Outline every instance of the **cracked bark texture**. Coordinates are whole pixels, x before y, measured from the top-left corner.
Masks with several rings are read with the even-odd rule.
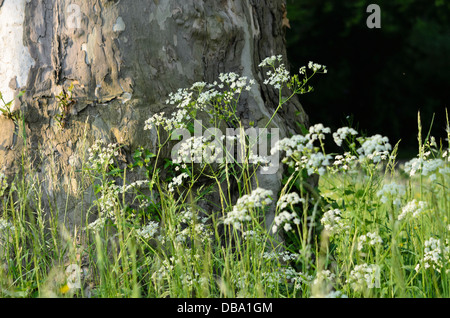
[[[251,121],[261,128],[272,115],[278,102],[277,91],[264,85],[265,71],[257,66],[267,56],[282,54],[287,65],[283,22],[284,0],[223,0],[219,1],[167,0],[39,0],[0,0],[0,14],[12,3],[23,3],[23,39],[17,39],[31,57],[26,72],[26,83],[19,83],[15,78],[3,78],[7,72],[0,67],[2,81],[11,82],[8,89],[16,93],[24,88],[27,92],[16,105],[24,115],[25,129],[20,129],[17,138],[14,134],[15,126],[9,119],[0,119],[0,163],[6,174],[13,175],[20,170],[20,155],[26,150],[36,170],[42,177],[44,188],[51,204],[67,212],[64,218],[70,224],[78,224],[82,219],[81,204],[89,204],[93,197],[85,192],[76,175],[88,146],[98,139],[123,144],[128,160],[130,152],[140,145],[153,150],[157,141],[154,133],[143,130],[145,120],[168,107],[164,102],[170,92],[188,86],[197,81],[215,81],[221,72],[235,72],[255,79],[258,84],[239,106],[238,113],[245,125]],[[285,105],[271,125],[280,128],[281,137],[296,133],[296,121],[307,125],[307,116],[296,99]],[[57,110],[57,94],[75,82],[74,97],[77,102],[71,111],[66,127],[60,130],[54,117]],[[262,176],[264,184],[276,192],[280,185],[280,174]],[[22,137],[26,133],[25,144]]]

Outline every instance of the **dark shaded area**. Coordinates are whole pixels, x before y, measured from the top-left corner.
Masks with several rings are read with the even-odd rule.
[[[450,2],[442,0],[387,0],[381,1],[357,0],[286,0],[291,29],[287,29],[288,53],[292,74],[310,60],[327,66],[328,74],[315,77],[312,81],[315,91],[299,97],[312,123],[322,123],[334,129],[348,124],[347,120],[353,120],[353,126],[369,135],[377,133],[388,136],[393,145],[401,139],[399,157],[406,157],[417,153],[417,113],[421,113],[423,129],[427,132],[435,115],[431,133],[439,143],[440,138],[447,148],[445,108],[450,108]],[[366,12],[367,6],[373,2],[381,7],[381,29],[368,29],[366,22],[371,13]]]

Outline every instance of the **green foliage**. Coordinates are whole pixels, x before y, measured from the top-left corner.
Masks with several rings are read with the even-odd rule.
[[[22,91],[12,100],[8,102],[5,101],[1,92],[0,93],[0,101],[1,101],[3,105],[0,105],[0,110],[1,114],[7,118],[11,119],[15,122],[17,122],[19,119],[19,114],[17,113],[13,113],[11,109],[12,105],[13,102],[21,97],[25,94],[25,91]]]
[[[71,109],[76,102],[76,101],[73,97],[74,82],[73,84],[72,82],[68,89],[63,88],[60,94],[56,97],[58,101],[59,114],[58,112],[54,117],[56,121],[57,121],[61,128],[65,128],[66,125],[69,117]]]

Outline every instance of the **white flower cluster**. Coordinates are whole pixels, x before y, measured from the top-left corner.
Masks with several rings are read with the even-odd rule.
[[[223,149],[221,147],[219,143],[208,141],[212,137],[198,136],[193,136],[183,141],[177,151],[177,157],[173,159],[173,163],[181,164],[184,163],[211,163],[217,160],[222,154]]]
[[[320,123],[309,127],[309,132],[305,137],[310,141],[308,142],[312,143],[316,140],[324,140],[325,138],[325,134],[329,134],[331,133],[331,129],[328,127],[324,127],[324,125]]]
[[[138,180],[126,185],[125,182],[123,186],[119,188],[119,192],[122,193],[126,193],[131,189],[139,188],[143,186],[144,185],[148,184],[150,182],[147,180]]]
[[[87,229],[88,229],[94,233],[94,234],[100,232],[103,228],[107,220],[107,218],[105,217],[99,217],[93,222],[92,222],[87,225]]]
[[[436,178],[436,173],[447,174],[449,173],[448,169],[445,165],[445,161],[441,159],[430,159],[418,158],[414,158],[409,161],[405,163],[404,170],[407,173],[411,176],[414,176],[419,170],[423,176],[429,176],[430,181],[434,181]]]
[[[431,160],[424,161],[422,167],[422,174],[426,176],[430,176],[430,178],[435,179],[435,176],[431,178],[431,175],[435,174],[437,171],[442,172],[445,170],[441,169],[445,166],[445,162],[441,159],[429,159]]]
[[[166,104],[175,106],[177,110],[173,112],[170,117],[166,117],[164,112],[155,114],[145,122],[144,130],[149,130],[161,126],[165,130],[170,132],[174,129],[181,128],[186,128],[186,124],[192,118],[193,112],[198,110],[205,111],[212,106],[222,101],[226,103],[231,102],[236,95],[240,95],[244,89],[247,91],[251,90],[251,86],[255,84],[255,80],[249,80],[244,76],[240,76],[235,73],[232,72],[228,73],[221,73],[219,76],[221,83],[215,82],[211,84],[203,82],[196,82],[189,88],[178,89],[176,92],[169,93],[169,98],[166,100]]]
[[[290,81],[291,77],[289,72],[282,63],[279,66],[272,71],[272,70],[267,71],[266,75],[269,77],[264,82],[265,85],[272,85],[275,89],[280,89],[282,85]]]
[[[174,221],[176,225],[175,227],[163,230],[170,231],[165,234],[160,234],[157,238],[163,245],[169,237],[172,242],[181,243],[185,243],[195,238],[197,241],[197,239],[204,243],[210,242],[213,233],[210,225],[207,224],[208,218],[206,217],[202,217],[197,213],[193,211],[191,207],[187,207],[187,208],[175,214],[175,218]]]
[[[338,146],[342,146],[342,143],[349,135],[353,135],[354,136],[358,134],[358,132],[352,128],[348,127],[342,127],[337,130],[337,131],[333,133],[333,138],[335,142]]]
[[[279,210],[283,210],[289,207],[293,208],[294,205],[300,203],[305,203],[305,199],[301,198],[300,197],[296,192],[290,192],[292,193],[285,194],[281,196],[280,197],[277,202],[277,207]]]
[[[176,237],[176,241],[181,243],[186,242],[194,237],[195,238],[200,240],[205,243],[210,241],[213,233],[211,227],[207,223],[207,217],[201,217],[198,213],[194,213],[194,211],[189,207],[178,214],[177,218]]]
[[[262,208],[268,205],[272,202],[271,197],[274,193],[270,190],[266,190],[261,188],[257,188],[249,195],[245,195],[238,199],[236,204],[231,212],[227,213],[227,214],[224,220],[224,224],[232,224],[236,229],[241,229],[243,222],[251,221],[251,217],[249,213],[249,210],[258,208]]]
[[[265,58],[259,65],[259,67],[269,67],[273,70],[269,70],[266,74],[268,77],[264,82],[265,85],[272,85],[275,89],[280,89],[282,84],[284,84],[290,81],[291,77],[289,72],[281,62],[283,56],[279,55],[277,56],[273,56]],[[278,67],[276,67],[276,63],[279,63]]]
[[[174,192],[174,187],[178,187],[179,186],[183,183],[183,179],[185,179],[189,178],[189,175],[186,173],[184,172],[179,175],[173,178],[171,182],[169,183],[168,188],[169,192]]]
[[[440,273],[442,268],[444,264],[448,264],[450,260],[450,247],[447,240],[446,243],[448,244],[442,244],[441,240],[432,237],[425,241],[424,253],[424,257],[420,264],[416,264],[415,270],[419,271],[421,264],[425,270],[429,268],[433,268]]]
[[[267,261],[271,261],[287,263],[289,262],[298,260],[300,256],[298,253],[294,253],[286,250],[282,251],[276,251],[264,252],[263,255],[263,259]]]
[[[290,223],[293,219],[294,224],[298,225],[300,224],[300,220],[297,215],[297,213],[293,212],[292,213],[285,211],[284,211],[275,216],[274,221],[275,224],[272,227],[272,232],[275,233],[277,232],[278,228],[279,227],[284,224],[283,229],[287,232],[293,230],[293,229]]]
[[[169,99],[166,100],[166,104],[170,105],[174,105],[178,108],[181,109],[185,109],[192,103],[193,99],[193,93],[190,89],[186,88],[181,88],[176,91],[178,92],[173,92],[169,93]],[[197,84],[195,82],[193,90],[197,90],[198,89]]]
[[[392,150],[392,146],[390,145],[388,137],[384,137],[378,134],[367,138],[357,138],[361,145],[362,146],[356,150],[360,156],[360,160],[368,159],[368,160],[374,162],[372,163],[377,163],[381,161],[386,159],[389,155],[389,151]]]
[[[205,277],[198,272],[198,263],[201,257],[199,254],[195,254],[188,248],[186,252],[180,257],[176,257],[172,256],[166,259],[162,260],[162,262],[158,264],[159,268],[153,272],[152,276],[152,280],[157,281],[160,285],[163,281],[171,279],[175,269],[182,269],[182,272],[177,273],[178,277],[181,281],[182,285],[189,288],[195,285],[200,284],[204,284]]]
[[[284,151],[286,157],[283,158],[283,163],[288,163],[292,167],[294,166],[294,162],[289,160],[291,157],[296,158],[300,158],[305,150],[306,149],[312,150],[313,148],[312,143],[309,143],[309,139],[305,136],[299,135],[295,135],[291,137],[278,140],[275,144],[273,148],[272,146],[271,153],[273,155],[280,151]]]
[[[300,158],[300,161],[296,162],[296,169],[298,170],[302,169],[306,169],[308,175],[313,175],[311,174],[317,173],[320,175],[324,175],[326,171],[326,167],[330,166],[330,160],[332,160],[332,155],[325,155],[321,152],[315,152],[317,153],[312,153],[308,155],[305,155]]]
[[[271,150],[271,154],[273,155],[281,151],[285,151],[285,156],[281,161],[291,167],[295,166],[296,170],[306,169],[309,176],[315,173],[322,175],[326,172],[326,167],[330,166],[331,155],[326,155],[318,150],[320,149],[314,146],[314,142],[317,140],[321,141],[321,140],[325,139],[325,134],[330,133],[330,128],[325,127],[321,124],[317,124],[309,128],[309,133],[304,136],[300,135],[295,135],[289,138],[285,138],[276,142]]]
[[[406,193],[406,189],[404,185],[395,183],[396,182],[391,182],[390,184],[386,184],[378,191],[377,192],[377,196],[382,198],[380,199],[382,203],[387,203],[390,198],[395,206],[401,206],[401,201]]]
[[[308,66],[308,68],[312,70],[314,72],[318,72],[322,70],[324,72],[322,73],[327,73],[326,67],[327,66],[323,65],[309,61]]]
[[[283,211],[276,216],[275,215],[274,222],[275,223],[272,227],[272,232],[275,233],[281,225],[285,224],[283,227],[286,232],[292,230],[292,226],[288,223],[292,221],[297,225],[300,224],[300,220],[297,215],[297,214],[294,210],[294,205],[300,203],[300,202],[304,203],[305,199],[299,197],[299,195],[295,192],[285,194],[280,197],[277,203],[277,209]],[[289,207],[294,211],[291,213],[283,210]]]
[[[150,221],[147,225],[143,226],[141,229],[137,230],[137,236],[147,241],[154,237],[154,236],[157,232],[159,227],[159,223],[154,221]]]
[[[100,217],[106,217],[110,218],[114,220],[115,218],[115,214],[114,212],[115,208],[119,206],[119,202],[118,199],[121,188],[113,183],[115,182],[111,182],[103,185],[101,191],[101,196],[97,200],[93,201],[98,204],[100,208]]]
[[[151,130],[152,128],[162,126],[163,129],[168,132],[178,128],[186,128],[186,122],[190,119],[190,115],[186,109],[179,109],[172,113],[172,117],[168,118],[164,117],[164,112],[154,114],[154,115],[145,121],[144,130]]]
[[[265,58],[259,65],[259,67],[264,67],[269,66],[274,67],[276,61],[281,62],[282,60],[282,55],[280,55],[274,56],[276,55]]]
[[[351,272],[349,277],[346,281],[346,283],[350,284],[354,290],[362,290],[366,288],[370,288],[379,287],[380,279],[380,269],[378,265],[374,264],[364,264],[360,265],[356,265]]]
[[[363,249],[365,245],[374,246],[381,244],[382,244],[383,241],[381,237],[375,232],[368,232],[367,234],[359,236],[358,241],[358,245],[357,249],[360,251],[363,250]]]
[[[233,94],[241,94],[243,90],[249,91],[251,90],[251,86],[255,84],[255,80],[251,79],[250,81],[246,76],[240,76],[235,73],[232,72],[228,73],[223,73],[219,74],[219,80],[230,88]],[[218,88],[223,88],[223,84],[217,84]],[[216,81],[215,83],[212,85],[216,85]]]
[[[247,230],[249,231],[244,231],[242,232],[242,236],[245,240],[250,241],[252,241],[258,244],[263,244],[265,241],[265,233],[260,232],[262,231]]]
[[[398,216],[398,220],[402,220],[403,219],[410,215],[411,215],[412,218],[418,218],[424,211],[427,207],[427,202],[423,201],[416,201],[416,199],[413,199],[413,200],[407,203],[402,209],[402,213]]]
[[[115,209],[119,207],[119,203],[118,198],[120,193],[125,190],[126,187],[117,186],[114,181],[102,185],[100,192],[101,194],[99,198],[93,202],[98,205],[100,210],[98,217],[94,222],[88,224],[86,228],[91,230],[95,233],[99,232],[103,227],[108,219],[116,220]]]
[[[321,224],[323,225],[325,230],[332,236],[337,234],[349,228],[349,226],[345,224],[344,220],[341,217],[342,212],[338,209],[333,209],[335,210],[330,210],[324,213],[323,217],[321,219]]]
[[[114,164],[114,157],[117,157],[119,154],[118,149],[118,145],[115,143],[111,143],[106,146],[103,146],[104,142],[103,140],[97,140],[88,150],[89,155],[88,159],[89,167],[95,169],[106,170],[108,166]]]
[[[300,289],[302,285],[309,285],[314,278],[313,276],[296,271],[293,267],[279,267],[278,271],[264,272],[262,274],[262,280],[263,284],[267,285],[273,288],[281,284],[285,284],[287,282],[294,285],[294,289]]]
[[[349,171],[349,170],[353,171],[355,169],[353,169],[357,163],[357,157],[349,152],[346,152],[342,155],[336,155],[334,159],[333,166],[335,169],[345,171]]]

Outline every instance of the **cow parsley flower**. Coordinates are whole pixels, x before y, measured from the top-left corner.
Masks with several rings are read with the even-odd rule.
[[[259,67],[274,66],[274,65],[276,61],[281,62],[282,60],[282,55],[280,55],[274,56],[276,55],[265,58],[259,65]]]
[[[349,228],[349,227],[341,217],[342,213],[339,209],[333,209],[335,210],[330,210],[324,213],[324,214],[321,219],[321,224],[323,225],[325,230],[332,236],[336,235]]]
[[[285,67],[285,65],[281,63],[282,59],[281,55],[276,56],[272,56],[265,59],[259,64],[259,67],[269,67],[271,68],[266,74],[268,78],[264,81],[264,85],[272,85],[275,89],[280,89],[282,85],[290,81],[291,77],[289,71]],[[276,66],[276,64],[277,63],[280,65]]]
[[[389,151],[393,149],[389,142],[389,139],[378,134],[375,135],[367,138],[357,138],[361,145],[361,147],[357,149],[357,152],[360,156],[360,160],[364,161],[366,159],[373,162],[373,163],[377,163],[381,161],[386,159],[389,155]]]
[[[149,240],[154,237],[155,233],[157,233],[159,227],[159,223],[154,221],[150,221],[149,223],[137,231],[137,236],[145,240]]]
[[[89,157],[88,158],[88,166],[93,169],[101,171],[106,171],[107,167],[114,163],[114,158],[119,155],[118,149],[118,145],[115,143],[111,143],[104,147],[104,140],[97,140],[88,150]]]
[[[257,188],[252,191],[250,195],[245,195],[238,199],[236,203],[231,212],[228,212],[224,220],[224,224],[230,224],[239,230],[242,226],[242,223],[246,222],[251,221],[251,217],[250,212],[251,209],[262,208],[270,204],[272,201],[271,197],[274,193],[270,190],[266,190],[261,188]]]
[[[334,158],[333,167],[332,171],[337,171],[341,170],[342,171],[346,171],[353,170],[357,164],[357,157],[349,152],[346,152],[342,155],[336,155]]]
[[[403,219],[410,215],[412,218],[416,218],[423,214],[424,211],[427,207],[427,203],[424,201],[416,201],[416,199],[413,199],[413,200],[407,203],[402,209],[402,213],[398,216],[398,220],[402,220]]]
[[[191,207],[189,207],[179,213],[176,217],[176,221],[177,225],[175,231],[176,241],[182,243],[187,241],[193,238],[198,238],[204,243],[210,242],[212,234],[213,233],[211,227],[207,223],[208,219],[194,212]]]
[[[102,230],[107,220],[107,218],[105,217],[100,217],[95,220],[95,221],[90,223],[87,225],[87,229],[91,230],[94,234],[97,233]]]
[[[353,289],[357,291],[362,290],[366,288],[371,288],[378,287],[380,276],[380,269],[378,265],[374,264],[362,264],[360,265],[356,265],[351,272],[349,277],[346,281],[346,283],[350,284]]]
[[[363,250],[364,246],[368,245],[369,246],[374,246],[382,244],[383,241],[381,237],[375,232],[368,232],[367,234],[359,236],[358,240],[358,244],[357,248],[359,251]]]
[[[425,270],[429,268],[433,268],[440,273],[442,268],[449,263],[450,259],[450,248],[447,240],[445,246],[441,241],[432,237],[425,241],[424,256],[420,263],[418,263],[414,270],[419,271],[421,265]]]
[[[328,127],[324,127],[324,125],[320,123],[309,127],[309,132],[305,137],[310,140],[308,142],[312,143],[316,140],[324,140],[325,138],[325,134],[327,134],[331,133],[331,129]]]
[[[301,198],[300,197],[296,192],[292,192],[292,193],[285,194],[283,195],[278,199],[277,206],[279,210],[283,210],[287,208],[288,206],[292,207],[296,204],[301,203],[299,202],[305,203],[305,199]]]
[[[335,142],[338,146],[342,146],[342,142],[350,135],[352,135],[354,136],[358,134],[358,132],[352,128],[346,127],[342,127],[337,130],[337,131],[333,133],[333,138]]]
[[[183,183],[183,179],[185,179],[189,178],[189,175],[186,173],[184,172],[180,174],[172,179],[173,180],[169,183],[168,188],[169,192],[173,192],[174,191],[174,187],[178,187],[179,186]]]
[[[287,232],[293,230],[292,226],[289,222],[293,221],[296,225],[300,224],[300,220],[295,212],[289,213],[291,212],[284,211],[275,216],[274,221],[275,224],[272,227],[272,232],[275,233],[279,229],[277,228],[283,225],[283,229]]]
[[[312,70],[314,72],[318,72],[322,70],[323,73],[327,73],[326,66],[310,61],[308,64],[308,68]]]
[[[297,170],[306,169],[308,175],[313,175],[311,174],[317,173],[320,175],[324,175],[326,171],[326,167],[330,166],[330,162],[333,156],[329,155],[326,155],[321,152],[315,152],[317,153],[312,153],[304,155],[295,164]]]
[[[391,182],[393,183],[383,185],[382,189],[381,189],[377,192],[377,196],[382,198],[380,199],[382,203],[387,203],[389,199],[391,199],[394,205],[399,206],[401,205],[401,201],[403,197],[406,193],[406,189],[404,185],[398,184],[394,182]]]

